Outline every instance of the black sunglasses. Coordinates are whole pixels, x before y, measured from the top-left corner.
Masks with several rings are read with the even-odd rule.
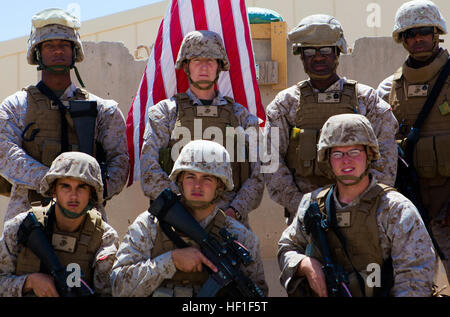
[[[418,28],[414,28],[406,30],[403,34],[403,37],[406,39],[413,38],[417,36],[418,35],[424,36],[429,35],[434,33],[434,27],[420,27]]]

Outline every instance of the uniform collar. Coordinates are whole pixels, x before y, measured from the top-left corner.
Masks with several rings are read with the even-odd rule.
[[[218,91],[216,91],[216,96],[213,100],[212,104],[210,105],[225,105],[228,103],[222,94]],[[203,105],[199,98],[189,89],[186,92],[186,93],[189,97],[190,98],[194,105]]]
[[[360,199],[366,195],[377,183],[377,180],[372,176],[371,175],[371,180],[368,187],[355,199],[354,199],[351,203],[344,206],[342,204],[339,200],[337,196],[337,192],[335,189],[333,192],[333,196],[335,203],[336,208],[341,210],[343,209],[350,208],[356,206],[360,203]],[[370,176],[370,171],[369,174]]]
[[[339,91],[343,90],[344,84],[348,81],[346,77],[343,77],[341,78],[326,89],[325,92],[335,91]],[[315,93],[316,92],[320,92],[318,89],[314,88],[311,84],[310,80],[309,78],[308,83]]]
[[[204,219],[203,220],[199,222],[200,226],[205,229],[211,222],[215,217],[219,210],[220,209],[216,206],[213,212]]]

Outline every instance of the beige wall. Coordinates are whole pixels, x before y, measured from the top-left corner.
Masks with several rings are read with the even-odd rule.
[[[122,112],[126,117],[147,61],[133,59],[134,49],[139,45],[152,45],[161,19],[164,14],[168,1],[159,3],[83,23],[82,30],[86,59],[78,67],[84,82],[91,92],[102,97],[118,100]],[[390,37],[371,38],[366,36],[390,36],[395,9],[403,2],[398,0],[384,1],[372,1],[380,4],[382,9],[381,29],[372,29],[364,26],[367,15],[365,8],[370,1],[348,0],[293,1],[249,0],[246,5],[270,8],[279,12],[287,20],[289,30],[304,16],[314,13],[322,12],[336,15],[344,26],[349,44],[355,42],[353,54],[341,56],[338,72],[342,75],[372,86],[377,86],[379,82],[393,72],[402,62],[406,55],[401,45],[395,45]],[[279,271],[276,259],[277,242],[285,227],[282,207],[270,200],[266,191],[261,206],[250,215],[250,224],[260,239],[263,260],[271,296],[285,296],[278,281]],[[0,68],[3,74],[0,78],[0,100],[26,85],[36,83],[38,76],[35,68],[26,64],[26,36],[5,42],[0,42]],[[148,202],[142,193],[138,182],[111,200],[106,207],[109,221],[122,237],[135,217],[148,207]],[[293,56],[288,48],[288,86],[306,78],[299,58]],[[270,60],[270,43],[266,41],[254,41],[254,47],[256,60]],[[263,104],[267,106],[277,93],[269,87],[260,87]],[[0,196],[0,230],[8,199]],[[450,3],[442,0],[435,2],[442,7],[443,15],[450,16]],[[346,3],[346,11],[340,5]]]
[[[324,13],[333,15],[342,23],[346,39],[351,47],[358,38],[377,36],[391,36],[395,11],[405,0],[320,0],[316,1],[292,0],[275,1],[271,0],[246,0],[247,7],[259,7],[271,9],[281,14],[290,30],[304,17],[311,14]],[[81,32],[83,41],[108,41],[123,42],[133,55],[139,45],[151,46],[155,39],[161,20],[170,1],[166,0],[154,4],[83,22]],[[37,78],[35,67],[27,66],[25,57],[26,51],[27,36],[4,42],[0,42],[0,68],[3,74],[8,74],[7,79],[0,79],[0,100],[24,86],[35,82]],[[443,16],[450,19],[450,0],[435,0]],[[450,34],[443,37],[446,42],[450,41]]]

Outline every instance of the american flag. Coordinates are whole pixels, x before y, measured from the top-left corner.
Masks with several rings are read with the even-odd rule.
[[[265,115],[257,82],[254,57],[247,11],[244,0],[172,0],[160,25],[156,40],[137,92],[128,114],[127,121],[127,139],[131,166],[130,173],[129,185],[140,178],[140,170],[139,163],[145,127],[148,120],[147,109],[162,100],[170,97],[179,92],[185,92],[188,88],[188,80],[183,70],[175,70],[175,63],[184,35],[194,30],[211,30],[222,36],[230,63],[230,72],[222,72],[218,81],[217,87],[223,95],[232,97],[260,119],[260,125],[264,127]]]

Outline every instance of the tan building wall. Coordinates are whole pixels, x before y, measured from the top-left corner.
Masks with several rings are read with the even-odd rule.
[[[161,19],[167,7],[168,1],[85,22],[82,27],[82,35],[87,59],[78,66],[84,82],[91,92],[102,97],[114,99],[119,102],[121,110],[126,117],[146,64],[146,59],[137,60],[133,57],[135,48],[139,45],[152,46]],[[249,0],[246,5],[270,8],[280,13],[287,22],[289,31],[303,16],[320,12],[336,15],[343,25],[349,44],[357,39],[352,55],[341,56],[339,74],[366,84],[376,87],[380,81],[392,73],[402,62],[406,55],[401,45],[395,45],[390,37],[367,38],[366,36],[390,35],[393,17],[396,9],[403,1],[376,1],[382,8],[380,29],[363,28],[367,15],[365,9],[370,1],[343,0],[310,2],[287,0],[275,2],[279,7],[275,8],[273,2],[268,0]],[[261,206],[250,215],[250,224],[260,239],[263,259],[271,296],[285,296],[278,280],[279,272],[276,258],[277,242],[285,227],[282,207],[271,201],[266,191]],[[0,67],[4,74],[0,79],[0,98],[3,99],[26,85],[35,83],[39,78],[35,68],[26,64],[26,37],[0,43]],[[148,207],[148,201],[144,196],[140,188],[140,183],[136,183],[111,200],[106,208],[110,222],[122,238],[129,224]],[[290,53],[290,44],[286,42],[288,49],[288,86],[306,78],[300,60]],[[257,39],[254,43],[255,60],[270,60],[270,42]],[[267,86],[260,86],[261,95],[264,106],[268,105],[278,92]],[[0,230],[8,199],[0,196]],[[441,0],[435,2],[441,6],[444,15],[450,16],[450,3]],[[347,11],[336,4],[347,4]],[[348,15],[351,6],[353,15]]]

